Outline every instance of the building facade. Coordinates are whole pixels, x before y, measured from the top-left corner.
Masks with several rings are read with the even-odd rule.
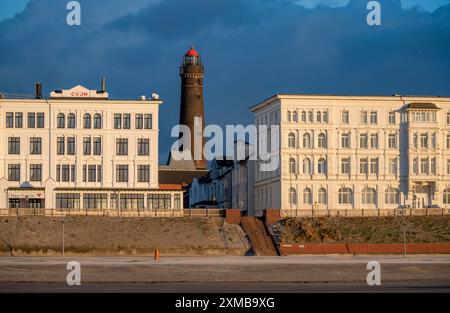
[[[150,100],[142,96],[140,100],[110,100],[103,84],[102,90],[89,90],[80,85],[71,89],[51,92],[50,98],[42,98],[38,84],[36,97],[32,99],[14,99],[2,96],[0,102],[0,209],[40,208],[51,210],[132,212],[165,212],[169,215],[182,214],[182,193],[176,186],[168,187],[160,186],[158,182],[158,108],[162,103],[155,94]]]
[[[400,208],[420,209],[425,208],[450,208],[450,98],[430,97],[370,97],[286,95],[276,95],[252,107],[256,125],[280,125],[280,147],[279,154],[280,166],[273,172],[260,171],[261,162],[257,161],[255,177],[255,205],[257,209],[273,208],[282,210],[282,215],[297,215],[297,211],[310,211],[313,215],[315,210],[395,209]],[[258,132],[258,136],[267,136]]]

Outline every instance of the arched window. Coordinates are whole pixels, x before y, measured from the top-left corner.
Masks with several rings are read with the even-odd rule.
[[[399,190],[392,187],[385,190],[385,203],[388,204],[399,204]]]
[[[311,163],[309,159],[307,158],[306,157],[303,161],[303,173],[307,175],[311,175]]]
[[[292,174],[296,174],[296,163],[295,159],[291,158],[290,157],[289,164],[289,173]]]
[[[312,203],[312,194],[310,189],[309,188],[305,188],[303,191],[303,204],[306,204],[311,205]]]
[[[87,129],[91,128],[91,115],[89,113],[85,113],[87,114],[84,114],[83,121],[84,128]]]
[[[287,121],[290,122],[291,122],[291,111],[287,111]]]
[[[325,111],[323,113],[323,121],[324,123],[328,123],[328,113],[329,112]]]
[[[310,122],[312,123],[313,121],[313,111],[309,111],[308,116],[309,114],[309,119],[308,117],[309,121]]]
[[[100,114],[99,113],[95,113],[97,114],[94,114],[94,125],[93,125],[95,129],[101,129],[102,127],[102,118]]]
[[[298,113],[299,112],[295,111],[293,113],[293,122],[298,122]]]
[[[318,136],[318,147],[321,148],[325,148],[327,147],[327,143],[326,136],[324,133],[320,133]]]
[[[75,128],[76,126],[76,122],[75,115],[74,113],[70,113],[69,115],[68,113],[67,120],[67,127],[70,128]]]
[[[295,188],[290,188],[289,191],[289,203],[292,204],[297,204],[297,194]]]
[[[303,123],[306,123],[307,117],[306,116],[306,112],[304,111],[302,111],[302,114],[301,119]]]
[[[65,115],[63,113],[59,113],[57,116],[57,128],[65,128]]]
[[[306,133],[303,136],[303,148],[310,148],[311,146],[310,134]]]
[[[295,135],[294,133],[290,133],[288,136],[288,147],[291,148],[295,148]]]
[[[321,204],[327,204],[327,192],[324,188],[320,188],[318,194],[318,203]]]
[[[376,193],[375,189],[371,188],[364,188],[362,192],[362,204],[375,204],[376,200]]]
[[[450,204],[450,188],[446,188],[443,192],[443,203],[446,204]]]
[[[322,115],[320,111],[318,111],[317,114],[317,122],[321,123],[322,121]]]
[[[326,165],[326,160],[324,158],[320,158],[318,161],[318,173],[321,174],[326,174],[327,170]]]
[[[447,112],[447,124],[450,125],[450,112]]]
[[[344,188],[340,188],[338,192],[338,203],[341,204],[351,204],[353,200],[353,194],[352,189],[347,187],[342,187]]]

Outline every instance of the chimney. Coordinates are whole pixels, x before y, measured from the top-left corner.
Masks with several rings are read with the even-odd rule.
[[[36,82],[35,85],[35,98],[37,99],[41,99],[42,97],[42,83],[40,82]]]
[[[103,93],[106,92],[106,81],[105,77],[102,77],[101,86],[101,90]]]

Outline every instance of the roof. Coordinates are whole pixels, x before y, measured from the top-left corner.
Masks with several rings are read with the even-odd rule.
[[[439,110],[439,108],[433,103],[410,103],[407,107],[407,109],[426,109],[435,110]]]
[[[192,183],[193,179],[201,177],[207,174],[209,172],[206,170],[185,170],[175,169],[168,166],[160,166],[158,171],[159,177],[159,184],[176,184],[187,185]]]
[[[188,56],[199,56],[199,54],[192,46],[186,53],[185,55]]]

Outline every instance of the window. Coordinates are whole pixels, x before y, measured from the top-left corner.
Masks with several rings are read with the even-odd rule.
[[[371,158],[370,161],[370,174],[372,175],[376,175],[378,172],[378,158]]]
[[[94,137],[93,142],[93,154],[96,155],[101,155],[102,149],[101,141],[101,137]]]
[[[327,192],[324,188],[320,188],[318,194],[318,203],[321,204],[327,204]]]
[[[302,111],[302,114],[301,119],[303,123],[306,123],[307,119],[307,116],[306,111]]]
[[[303,191],[303,204],[311,205],[312,203],[312,194],[310,189],[309,188],[305,188]]]
[[[418,158],[414,158],[413,161],[413,173],[416,175],[418,175],[419,171],[418,169],[419,167],[418,162]]]
[[[450,175],[450,159],[447,159],[447,174]]]
[[[128,182],[128,165],[117,165],[116,168],[116,182]]]
[[[378,134],[371,134],[370,139],[370,147],[373,149],[377,149],[378,147]]]
[[[67,155],[75,155],[75,137],[68,137],[67,140]]]
[[[116,155],[128,155],[128,139],[124,138],[120,138],[116,139]]]
[[[59,209],[79,209],[80,207],[80,194],[74,193],[56,193],[56,208]]]
[[[350,148],[350,134],[348,133],[346,134],[342,134],[341,137],[341,147],[344,148]]]
[[[298,113],[299,112],[295,111],[293,113],[293,122],[298,122]]]
[[[96,165],[88,165],[87,170],[88,171],[87,176],[88,182],[96,182],[97,179],[96,178],[97,170]]]
[[[291,111],[287,111],[287,121],[290,122],[291,122]]]
[[[89,137],[84,137],[83,140],[83,155],[90,155],[91,153],[91,138]]]
[[[350,174],[350,158],[344,158],[342,159],[341,160],[341,174]]]
[[[107,208],[107,194],[86,193],[83,196],[83,208],[86,209],[102,210]]]
[[[436,158],[432,157],[434,158],[431,158],[431,173],[432,175],[436,175]]]
[[[366,134],[360,134],[360,148],[368,148],[368,135]]]
[[[20,164],[9,164],[8,167],[8,180],[11,181],[20,181]]]
[[[420,161],[420,174],[428,174],[428,158],[421,158]]]
[[[130,129],[131,127],[131,115],[129,114],[123,114],[123,129]]]
[[[6,115],[6,128],[13,128],[14,126],[14,114],[11,112],[7,112]]]
[[[413,136],[413,144],[414,148],[418,148],[418,135],[416,132]]]
[[[171,199],[170,194],[149,194],[147,197],[147,208],[150,210],[167,210],[171,209]]]
[[[67,117],[67,127],[70,128],[76,128],[76,121],[75,114],[73,113],[69,113]]]
[[[395,113],[396,112],[392,111],[390,113],[389,111],[388,119],[388,123],[391,124],[396,124],[396,118]]]
[[[28,121],[27,126],[29,128],[35,128],[36,126],[36,113],[32,112],[28,112],[27,117],[27,123]]]
[[[324,123],[328,123],[328,113],[329,112],[325,111],[323,113],[323,121]]]
[[[360,123],[363,124],[367,124],[367,120],[368,116],[367,115],[367,111],[361,111],[360,114]]]
[[[450,205],[450,188],[446,188],[443,192],[443,203],[448,205],[449,203]]]
[[[345,187],[338,189],[338,203],[341,204],[351,204],[352,202],[353,195],[352,193],[352,189]]]
[[[447,112],[447,117],[446,122],[447,120],[447,125],[450,125],[450,112]]]
[[[321,174],[326,174],[327,172],[326,160],[324,158],[320,158],[318,162],[318,173]]]
[[[64,182],[69,182],[70,180],[70,165],[62,165],[61,168],[61,181]]]
[[[309,159],[307,158],[306,157],[303,161],[303,173],[307,175],[311,175],[311,163]]]
[[[23,114],[20,112],[16,112],[15,115],[15,128],[22,128],[23,126]]]
[[[295,189],[294,188],[290,188],[289,191],[289,204],[297,204],[297,194]]]
[[[327,143],[326,136],[324,133],[320,133],[318,136],[318,147],[321,148],[325,148],[327,147]]]
[[[376,198],[376,193],[375,189],[371,188],[364,188],[362,192],[362,204],[368,205],[369,204],[375,204]]]
[[[153,128],[152,121],[152,114],[145,114],[144,117],[144,128],[147,129],[151,129]]]
[[[30,164],[30,181],[42,181],[42,165],[40,164]]]
[[[94,129],[101,129],[102,127],[102,118],[101,114],[97,113],[95,114],[94,115]]]
[[[316,119],[318,123],[321,123],[322,121],[322,113],[319,111],[318,110],[316,114],[317,118]]]
[[[135,117],[135,128],[138,129],[143,129],[143,114],[136,114]]]
[[[57,154],[60,155],[64,155],[65,150],[64,145],[65,145],[65,141],[64,137],[57,137]]]
[[[150,166],[148,165],[138,165],[137,169],[138,171],[138,182],[149,182],[150,180]]]
[[[397,147],[397,135],[395,134],[389,134],[388,137],[388,148],[391,149],[396,149]]]
[[[42,152],[42,138],[40,137],[31,137],[30,140],[30,154],[36,155],[40,155]]]
[[[174,197],[174,209],[177,210],[181,209],[181,198],[180,194],[175,194]]]
[[[360,160],[360,174],[362,174],[367,175],[368,173],[368,159],[366,158]]]
[[[65,128],[65,117],[63,113],[59,113],[57,116],[57,128]]]
[[[138,138],[138,155],[143,156],[149,156],[149,139]]]
[[[310,134],[306,133],[303,136],[303,148],[311,148],[311,139]]]
[[[85,113],[83,117],[83,128],[88,129],[92,128],[91,127],[91,115],[89,113]]]
[[[295,148],[295,135],[292,133],[291,132],[288,136],[288,147],[291,148]]]
[[[114,114],[114,128],[117,129],[121,129],[121,125],[122,115],[118,113]]]
[[[290,157],[289,164],[289,173],[292,174],[296,174],[296,163],[295,159],[291,158]]]
[[[446,148],[449,149],[450,149],[450,134],[447,134],[446,137]]]
[[[431,135],[431,146],[434,150],[436,147],[436,135],[437,134],[433,133]]]
[[[37,113],[37,128],[44,128],[44,113]]]
[[[9,137],[8,140],[8,154],[20,154],[20,138],[18,137]]]
[[[391,175],[397,175],[397,170],[398,172],[397,165],[397,158],[390,158],[388,161],[388,173]]]
[[[399,190],[395,188],[389,187],[391,188],[386,189],[385,194],[385,203],[388,204],[399,204]]]
[[[377,124],[377,113],[376,111],[372,111],[370,114],[370,123],[373,124]]]
[[[308,120],[311,124],[313,121],[313,111],[309,111],[308,114]]]
[[[420,147],[423,148],[427,148],[428,146],[428,135],[426,134],[420,134]]]

